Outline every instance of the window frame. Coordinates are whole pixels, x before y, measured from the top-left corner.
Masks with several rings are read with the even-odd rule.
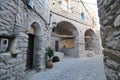
[[[85,13],[83,12],[81,12],[80,15],[81,20],[84,21],[85,21],[86,17],[85,18]]]
[[[7,38],[0,38],[0,50],[3,50],[1,51],[0,52],[0,53],[3,52],[7,52],[8,51],[9,43],[9,39]],[[6,44],[4,44],[4,41],[6,41]]]

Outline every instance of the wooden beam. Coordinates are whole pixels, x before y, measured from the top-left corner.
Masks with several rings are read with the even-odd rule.
[[[8,35],[2,34],[4,35],[0,35],[0,38],[3,38],[12,39],[16,37],[13,35]]]
[[[74,38],[76,36],[70,35],[61,35],[51,32],[51,36],[59,37],[66,38]]]

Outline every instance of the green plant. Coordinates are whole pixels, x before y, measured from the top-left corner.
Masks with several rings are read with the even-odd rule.
[[[46,54],[49,56],[50,60],[53,55],[54,57],[54,50],[52,48],[48,47],[46,50]]]

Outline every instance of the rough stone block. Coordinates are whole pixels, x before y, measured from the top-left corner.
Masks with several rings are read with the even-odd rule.
[[[4,63],[0,63],[0,69],[5,67],[5,64]]]
[[[6,70],[2,69],[0,69],[0,76],[2,76],[6,74],[8,72]]]
[[[16,80],[16,78],[14,76],[9,79],[11,80]]]
[[[0,58],[0,62],[3,62],[4,59],[1,55]]]
[[[18,80],[24,80],[25,74],[25,72],[21,72],[23,73],[17,73],[14,75],[17,79]]]

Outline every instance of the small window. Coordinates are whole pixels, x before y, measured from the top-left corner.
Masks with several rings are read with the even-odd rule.
[[[8,41],[10,41],[6,38],[0,38],[0,52],[6,52],[8,48]]]
[[[4,40],[3,43],[5,46],[7,44],[7,40]]]
[[[53,4],[54,5],[55,5],[54,1]]]
[[[85,20],[85,16],[84,12],[81,12],[81,20],[85,21],[83,20]]]

